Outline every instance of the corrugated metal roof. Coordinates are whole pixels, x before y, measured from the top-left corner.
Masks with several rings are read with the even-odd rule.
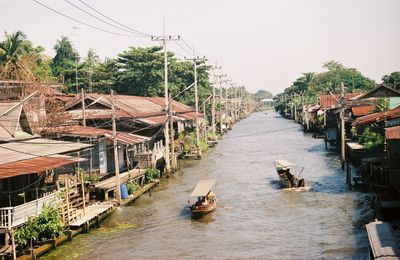
[[[354,116],[358,117],[367,115],[371,113],[375,107],[373,106],[355,106],[357,107],[352,107],[352,112]]]
[[[384,97],[398,97],[400,96],[400,92],[390,87],[389,85],[385,84],[381,84],[379,85],[378,85],[373,89],[366,93],[362,95],[360,95],[355,99],[379,98]]]
[[[110,130],[91,127],[77,126],[69,126],[65,127],[54,128],[48,129],[49,132],[73,136],[98,137],[104,137],[108,139],[113,139],[112,131]],[[123,143],[131,145],[136,144],[142,143],[150,140],[150,138],[143,136],[130,133],[117,132],[117,141]]]
[[[329,94],[327,95],[320,95],[319,98],[320,109],[324,110],[332,108],[338,105],[338,100],[339,100],[341,95],[339,94]],[[360,93],[345,93],[345,99],[348,100],[352,98],[360,95]]]
[[[69,153],[75,152],[84,149],[92,147],[93,145],[81,143],[68,142],[64,141],[55,140],[39,138],[37,139],[33,139],[0,144],[0,164],[8,163],[28,159],[39,157],[46,156]]]
[[[385,133],[386,139],[400,139],[400,126],[395,126],[393,127],[389,127],[385,129]]]
[[[400,117],[400,108],[396,108],[396,109],[389,110],[381,112],[371,114],[361,117],[360,117],[355,120],[355,124],[358,125],[370,124],[376,122],[384,121],[386,116],[386,118],[387,120]]]
[[[194,108],[191,107],[174,100],[172,102],[172,110],[177,113],[189,112],[194,111]],[[165,98],[163,97],[143,97],[150,101],[154,103],[155,103],[161,107],[165,108]]]
[[[58,168],[70,164],[77,162],[78,160],[71,157],[60,157],[46,156],[44,157],[39,157],[12,162],[3,164],[0,165],[0,179],[4,179],[17,176],[22,175],[41,172],[48,170]]]

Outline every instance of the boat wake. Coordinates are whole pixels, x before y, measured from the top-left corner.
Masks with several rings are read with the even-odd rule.
[[[283,191],[287,191],[302,192],[309,191],[311,188],[311,186],[305,186],[305,187],[289,188],[284,188]]]

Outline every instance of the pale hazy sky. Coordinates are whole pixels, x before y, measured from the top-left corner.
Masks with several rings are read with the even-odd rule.
[[[223,67],[223,72],[240,85],[244,85],[251,91],[265,89],[275,93],[280,92],[304,72],[315,71],[322,71],[321,64],[332,59],[342,62],[345,66],[358,68],[365,75],[379,82],[383,75],[400,69],[400,0],[250,0],[244,1],[222,0],[203,0],[197,1],[177,0],[82,0],[101,12],[123,24],[147,33],[155,35],[162,33],[162,21],[165,16],[167,33],[182,36],[190,44],[194,43],[198,52],[207,56],[211,64],[216,62]],[[102,57],[114,57],[129,46],[149,46],[154,44],[149,38],[130,38],[106,34],[69,20],[44,8],[31,0],[1,0],[0,32],[22,30],[35,45],[43,45],[49,55],[54,55],[53,46],[62,35],[69,36],[82,57],[90,47]],[[77,19],[104,29],[114,31],[118,30],[92,18],[73,7],[63,0],[37,0],[61,12]],[[172,42],[169,49],[185,55],[189,55]],[[84,7],[78,0],[68,0],[74,4]]]

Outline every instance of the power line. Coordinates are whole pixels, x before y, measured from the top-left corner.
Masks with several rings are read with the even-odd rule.
[[[129,33],[139,34],[141,36],[145,37],[148,36],[141,33],[131,31],[115,25],[104,20],[90,13],[83,9],[71,2],[67,0],[63,0],[66,2],[77,9],[94,18],[106,24],[111,26]]]
[[[96,30],[107,33],[120,36],[129,37],[144,37],[142,36],[137,36],[119,33],[118,33],[100,28],[97,27],[81,21],[69,16],[58,11],[44,4],[37,0],[31,0],[42,6],[56,13],[73,21],[81,24]]]
[[[191,55],[193,55],[193,51],[190,51],[188,50],[184,47],[177,41],[174,42],[180,47],[180,48],[186,52]]]
[[[195,55],[202,56],[204,55],[199,55],[199,53],[195,52],[192,45],[191,47],[182,37],[182,41],[189,49],[191,54],[193,55],[194,52]]]
[[[100,12],[88,4],[81,0],[78,1],[80,2],[95,12],[107,19],[123,27],[132,31],[133,32],[144,35],[145,36],[152,36],[148,34],[132,28],[124,25],[125,24],[120,23],[109,17]]]

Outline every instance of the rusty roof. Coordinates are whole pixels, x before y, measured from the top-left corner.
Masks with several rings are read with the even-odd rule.
[[[136,117],[134,118],[153,116],[162,115],[164,112],[164,108],[156,103],[151,101],[144,97],[123,95],[114,95],[114,99],[115,105],[117,112],[117,116],[121,118],[122,117],[128,118]],[[103,94],[87,94],[84,98],[90,100],[90,105],[87,106],[85,110],[86,116],[89,119],[102,119],[111,118],[112,114],[112,109],[111,96]],[[82,119],[82,114],[80,106],[81,102],[81,95],[76,95],[74,99],[70,100],[66,103],[64,108],[72,115],[74,119]],[[106,108],[102,109],[93,109],[89,106],[96,103],[102,104]],[[78,104],[79,109],[74,108],[73,110],[69,110]]]
[[[173,100],[172,103],[172,108],[173,112],[179,113],[195,111],[193,110],[195,109],[191,107],[177,101]],[[165,107],[165,98],[163,97],[143,97],[146,99],[160,106],[161,107]]]
[[[333,108],[337,106],[338,105],[338,101],[340,98],[341,94],[329,94],[327,95],[320,95],[319,98],[320,109],[325,110]],[[352,98],[360,95],[360,93],[345,93],[345,98],[346,100],[350,100]]]
[[[52,128],[47,130],[49,132],[54,133],[71,136],[89,137],[93,137],[97,138],[100,137],[104,137],[108,139],[112,139],[113,137],[112,130],[103,129],[91,127],[77,126],[69,126],[65,127]],[[132,145],[136,144],[143,143],[150,140],[151,138],[131,133],[117,132],[117,141],[121,143]]]
[[[94,145],[87,144],[70,142],[40,138],[34,139],[19,141],[15,141],[7,143],[0,144],[0,164],[3,164],[28,159],[39,157],[56,155],[68,153],[76,152],[80,150],[92,147]]]
[[[389,127],[385,129],[385,133],[386,139],[400,139],[400,126],[395,126],[393,127]]]
[[[355,124],[357,125],[361,125],[370,124],[372,123],[384,121],[386,119],[387,120],[400,117],[400,107],[397,108],[381,112],[375,113],[360,117],[355,120]]]
[[[0,166],[0,179],[4,179],[21,175],[41,172],[52,169],[61,167],[65,165],[71,164],[80,161],[68,156],[60,157],[47,156],[43,157],[39,157],[28,159],[2,164]]]
[[[372,112],[375,107],[370,105],[366,105],[368,106],[356,106],[351,108],[352,110],[353,115],[356,117],[364,116],[372,113]]]

